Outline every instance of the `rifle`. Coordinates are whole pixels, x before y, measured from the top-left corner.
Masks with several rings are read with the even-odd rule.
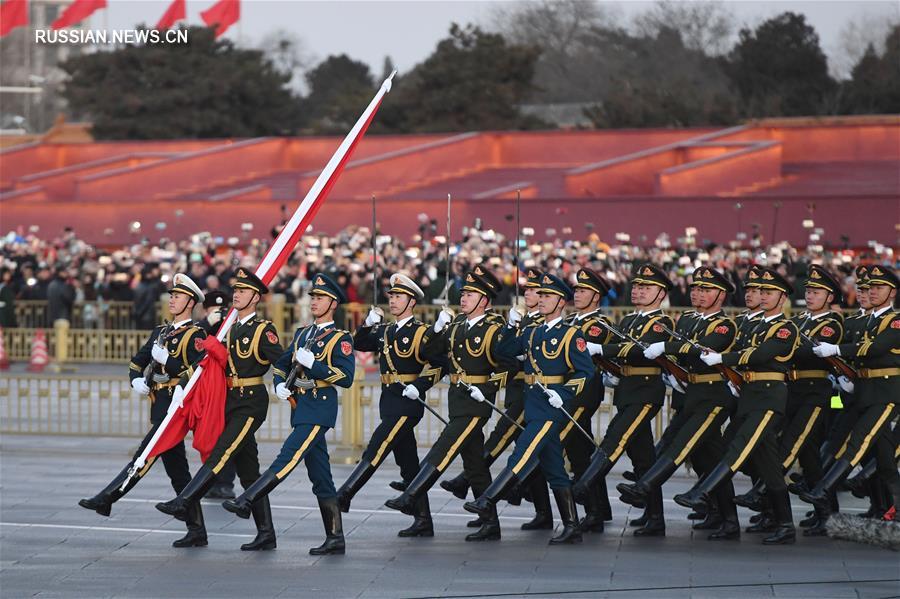
[[[163,374],[161,364],[159,373],[155,372],[157,364],[155,360],[151,359],[150,363],[148,364],[143,373],[144,377],[144,381],[148,388],[152,389],[155,384],[157,384],[156,377]],[[155,345],[162,347],[164,347],[164,339],[171,333],[174,323],[168,322],[155,341]]]
[[[594,439],[577,421],[562,405],[559,409],[581,433],[597,450],[599,446]],[[550,394],[549,389],[541,383],[536,383],[539,387],[549,398]]]
[[[293,360],[292,368],[289,372],[284,383],[287,389],[291,390],[296,386],[303,389],[311,388],[315,384],[312,382],[297,383],[297,379],[301,366],[296,360]],[[309,350],[312,346],[313,341],[315,341],[316,336],[311,334],[304,343],[303,349]],[[296,402],[291,396],[288,400],[294,409],[296,406]]]
[[[858,373],[854,368],[839,356],[829,356],[828,358],[823,358],[838,376],[844,376],[851,380],[858,378]],[[816,346],[821,343],[817,340],[812,338],[797,329],[803,339]]]
[[[718,364],[714,367],[721,374],[739,391],[744,380],[741,374],[731,367],[722,364]],[[717,353],[711,349],[701,345],[689,338],[681,334],[676,332],[661,324],[660,326],[668,333],[678,340],[685,342],[704,353]]]
[[[689,373],[682,367],[670,358],[666,356],[659,356],[654,361],[667,373],[675,377],[680,383],[685,384],[689,382]],[[621,339],[627,340],[644,349],[649,345],[620,330],[601,319],[597,321],[608,330]]]
[[[502,410],[489,401],[485,400],[489,407],[496,412],[502,417],[518,428],[519,430],[524,432],[524,427],[514,420]],[[457,385],[471,391],[473,386],[460,380]]]

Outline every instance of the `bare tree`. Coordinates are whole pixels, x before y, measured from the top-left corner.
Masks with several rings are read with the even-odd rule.
[[[735,29],[735,18],[729,7],[722,2],[711,0],[701,0],[686,2],[677,2],[673,0],[660,0],[647,10],[634,18],[633,25],[635,32],[641,37],[656,37],[662,28],[672,29],[678,32],[687,48],[704,52],[709,55],[721,55],[728,51]]]
[[[892,29],[900,24],[900,4],[886,3],[886,11],[879,14],[867,13],[846,23],[842,29],[835,47],[831,50],[829,64],[831,73],[836,79],[840,80],[849,78],[853,66],[857,64],[866,52],[867,48],[871,45],[879,56],[885,52],[885,42]]]

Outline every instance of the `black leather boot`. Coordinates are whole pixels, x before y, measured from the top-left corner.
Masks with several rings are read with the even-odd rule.
[[[204,464],[199,469],[196,474],[182,491],[173,499],[167,502],[162,502],[155,505],[156,509],[181,521],[186,521],[188,516],[188,504],[194,502],[199,502],[216,480],[216,475],[211,468]]]
[[[187,534],[183,537],[173,542],[172,546],[176,548],[197,547],[207,546],[208,542],[202,510],[199,502],[191,502],[188,506],[188,517],[186,521],[187,527]]]
[[[449,480],[440,481],[440,487],[449,492],[459,499],[465,500],[467,498],[469,487],[468,481],[463,472]]]
[[[802,531],[803,536],[827,536],[826,524],[830,515],[830,511],[817,507],[815,508],[816,516],[816,521],[813,525],[806,528]]]
[[[715,531],[708,535],[708,540],[732,540],[739,539],[741,531],[736,507],[733,500],[734,496],[733,481],[728,481],[720,486],[716,493],[716,512],[720,521],[720,525]]]
[[[241,551],[250,551],[271,550],[276,548],[276,539],[269,500],[267,495],[264,495],[252,504],[252,514],[257,530],[257,534],[254,540],[240,546]]]
[[[267,470],[238,497],[232,500],[226,500],[221,504],[226,510],[244,519],[248,519],[252,512],[254,503],[262,497],[266,496],[281,482],[276,476],[274,472]]]
[[[551,504],[546,479],[542,476],[532,476],[530,482],[530,489],[535,511],[535,515],[532,520],[521,525],[521,530],[552,530],[554,527]]]
[[[632,527],[642,527],[647,525],[648,519],[648,509],[645,507],[640,517],[628,520],[628,525]]]
[[[693,511],[687,515],[687,519],[692,521],[697,520],[704,520],[707,516],[707,511],[701,508]]]
[[[370,461],[365,459],[361,459],[353,470],[348,478],[337,491],[337,499],[340,510],[345,513],[349,511],[352,499],[355,495],[366,483],[376,471],[376,467],[372,465]]]
[[[849,459],[842,458],[837,460],[825,474],[823,478],[812,491],[798,494],[800,499],[815,506],[826,510],[830,504],[829,495],[846,476],[852,468]]]
[[[713,501],[711,501],[705,517],[701,520],[695,522],[692,526],[692,530],[716,530],[723,524],[723,517],[719,509],[718,490],[713,494]]]
[[[574,500],[574,496],[571,486],[559,489],[554,489],[553,492],[563,524],[563,528],[559,535],[554,537],[549,540],[549,545],[570,544],[582,543],[582,534],[578,526],[578,518],[576,505]]]
[[[777,527],[772,535],[763,539],[762,543],[765,545],[776,545],[791,544],[795,543],[796,537],[796,533],[792,517],[792,512],[790,502],[790,496],[787,490],[785,489],[777,492],[768,491],[769,499],[774,511],[777,522]]]
[[[661,486],[678,468],[674,461],[668,458],[660,457],[651,467],[648,471],[643,474],[637,482],[631,484],[621,483],[616,486],[621,495],[621,500],[635,507],[645,507],[648,496],[653,490]]]
[[[610,522],[613,518],[606,482],[606,476],[602,477],[599,477],[596,484],[599,509],[600,514],[605,522]]]
[[[417,500],[413,524],[409,527],[398,532],[398,537],[433,537],[434,533],[433,524],[429,501],[427,493],[423,493]]]
[[[583,503],[587,500],[589,489],[595,484],[598,477],[605,477],[611,469],[613,464],[603,449],[597,448],[592,456],[590,463],[578,481],[572,488],[573,496],[578,498],[579,502]]]
[[[467,522],[466,525],[469,528],[479,528],[483,525],[484,521],[480,516],[474,519]]]
[[[864,498],[868,496],[868,483],[875,473],[877,465],[875,459],[870,459],[860,471],[858,474],[848,478],[845,482],[848,489],[856,498]]]
[[[386,501],[385,506],[411,516],[415,516],[416,503],[420,495],[427,493],[441,475],[443,473],[429,463],[425,463],[416,476],[409,484],[406,489],[400,496]]]
[[[124,490],[120,490],[121,485],[125,480],[132,463],[129,463],[105,488],[96,495],[90,498],[81,499],[77,504],[85,509],[94,510],[99,514],[108,517],[111,512],[111,506],[135,486],[140,479],[138,475],[131,479]]]
[[[778,525],[773,509],[766,508],[763,512],[760,512],[758,521],[745,528],[745,532],[750,534],[772,532],[776,530]]]
[[[718,486],[733,477],[733,473],[728,465],[720,462],[711,472],[686,493],[675,495],[674,498],[675,502],[684,507],[695,509],[701,508],[708,511],[711,504],[711,496]]]
[[[514,474],[511,468],[504,468],[492,482],[486,490],[478,497],[473,501],[467,502],[462,506],[465,510],[478,515],[486,523],[492,516],[496,514],[495,506],[498,501],[504,498],[505,494],[519,481],[518,477]]]
[[[765,507],[764,496],[766,487],[764,482],[760,480],[745,494],[735,496],[733,501],[735,505],[747,508],[755,512],[761,512]]]
[[[585,517],[579,521],[579,530],[584,533],[590,532],[603,533],[605,529],[605,520],[602,512],[599,485],[595,484],[590,488],[585,505]]]
[[[494,540],[500,540],[501,536],[501,530],[495,504],[491,503],[489,513],[482,516],[483,523],[481,527],[476,531],[466,536],[465,539],[468,542],[476,542]],[[481,496],[486,495],[487,491]]]
[[[652,488],[647,497],[647,523],[642,527],[635,529],[633,533],[634,537],[664,537],[666,529],[664,514],[661,488],[657,486]]]
[[[330,498],[319,498],[318,502],[326,534],[326,540],[322,545],[309,549],[309,555],[343,555],[345,552],[345,541],[343,533],[341,511],[336,497]]]
[[[392,481],[389,483],[389,487],[397,491],[404,492],[408,486],[406,482],[402,481]]]

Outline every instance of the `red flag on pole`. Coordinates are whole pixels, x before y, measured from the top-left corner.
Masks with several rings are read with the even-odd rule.
[[[158,455],[184,437],[191,426],[203,426],[204,447],[211,441],[206,454],[211,450],[224,425],[224,378],[225,350],[221,343],[236,320],[237,312],[232,308],[221,325],[215,338],[206,341],[207,355],[192,375],[185,387],[183,404],[179,405],[173,401],[165,418],[141,454],[135,460],[122,487],[123,489],[151,455]],[[269,284],[289,257],[302,233],[307,229],[313,218],[337,180],[355,148],[366,132],[384,96],[391,88],[393,72],[384,82],[354,126],[344,139],[263,258],[255,273],[264,283]],[[195,439],[194,445],[202,452]],[[163,438],[168,446],[161,444]],[[198,430],[194,428],[196,438]]]
[[[0,37],[4,36],[17,27],[29,25],[29,17],[27,0],[4,0],[0,6]]]
[[[179,21],[186,19],[186,0],[173,0],[155,27],[158,30],[166,30],[174,26]]]
[[[65,28],[79,23],[84,20],[96,11],[106,8],[107,4],[106,0],[74,0],[67,8],[51,25],[51,29],[56,30]]]
[[[228,28],[239,20],[240,16],[240,0],[221,0],[205,11],[201,12],[201,18],[207,26],[215,27],[215,37],[217,38],[226,32]]]

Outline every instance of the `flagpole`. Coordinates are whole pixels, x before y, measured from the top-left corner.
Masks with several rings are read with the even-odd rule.
[[[335,152],[271,247],[267,252],[254,274],[267,284],[272,280],[286,260],[288,254],[295,246],[300,236],[313,217],[320,203],[330,191],[356,145],[368,127],[384,96],[391,88],[395,70],[382,84],[379,90]],[[196,384],[203,371],[202,365],[197,367],[185,386],[181,402],[172,401],[166,416],[143,451],[135,460],[122,486],[123,489],[132,477],[142,468],[153,449],[178,410],[182,408],[184,401]],[[237,317],[237,311],[232,307],[219,329],[216,337],[221,342],[226,336]]]

